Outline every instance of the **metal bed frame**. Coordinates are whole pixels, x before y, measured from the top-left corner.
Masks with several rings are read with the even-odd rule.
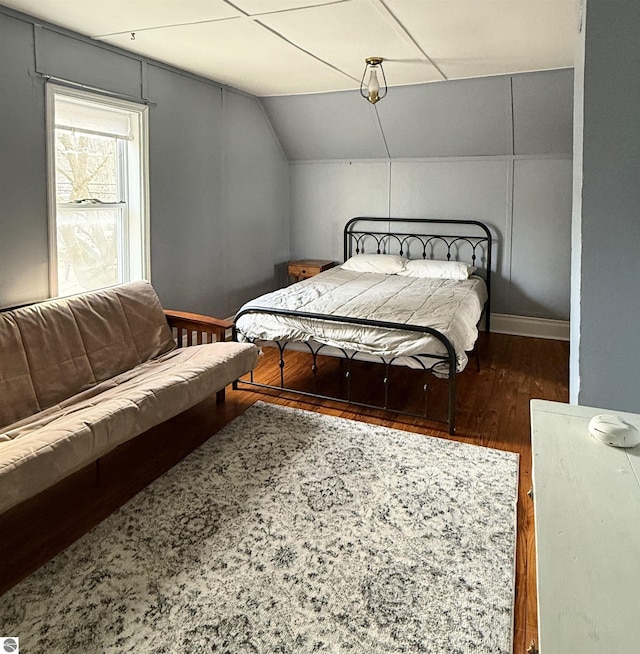
[[[483,273],[488,293],[484,309],[485,331],[490,332],[491,275],[492,259],[492,237],[488,227],[483,222],[472,220],[449,220],[406,218],[357,217],[348,221],[344,228],[344,259],[360,253],[397,254],[411,258],[435,258],[436,251],[440,259],[466,261]],[[446,421],[450,434],[455,433],[456,378],[456,355],[453,345],[445,335],[432,327],[280,309],[252,306],[238,312],[235,317],[233,339],[238,340],[237,320],[244,315],[251,313],[292,316],[355,325],[359,325],[430,334],[444,345],[447,354],[420,354],[407,356],[426,377],[436,371],[448,371],[448,408]],[[233,384],[234,389],[242,388],[283,391],[313,398],[342,402],[373,409],[380,409],[398,414],[438,420],[428,416],[428,380],[423,384],[424,410],[418,413],[391,408],[389,404],[389,371],[398,357],[390,357],[366,355],[365,362],[377,358],[385,368],[383,380],[384,400],[382,404],[372,404],[351,400],[351,364],[361,353],[333,348],[332,356],[338,356],[346,361],[346,369],[343,373],[346,386],[346,398],[289,388],[285,382],[285,350],[293,341],[269,341],[279,349],[280,384],[274,385],[255,381],[253,371],[247,379],[239,379]],[[303,343],[312,356],[313,389],[318,371],[317,358],[327,346],[317,343]],[[419,226],[431,230],[437,226],[445,232],[453,227],[475,233],[468,234],[420,233]],[[407,225],[403,229],[412,231],[391,231],[393,225]],[[387,229],[378,228],[379,223],[387,223]],[[417,251],[419,256],[409,256]]]

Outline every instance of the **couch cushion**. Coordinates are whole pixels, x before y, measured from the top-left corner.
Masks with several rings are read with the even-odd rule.
[[[152,286],[147,282],[134,282],[71,298],[68,303],[83,341],[88,360],[96,382],[101,382],[176,347],[159,300]]]
[[[30,306],[13,312],[13,317],[21,334],[22,348],[28,362],[28,368],[38,405],[37,411],[51,405],[96,383],[87,355],[82,337],[70,307],[68,301],[53,301]]]
[[[40,413],[13,424],[0,432],[0,512],[34,495],[98,458],[118,445],[196,404],[256,367],[258,349],[254,345],[222,342],[175,350],[140,365]]]
[[[0,314],[0,398],[0,425],[6,425],[38,411],[40,407],[32,381],[29,366],[20,331],[13,316],[9,313]]]
[[[6,397],[15,398],[15,403],[3,403],[0,407],[0,425],[6,425],[60,402],[149,359],[176,348],[157,295],[148,282],[133,282],[90,293],[41,303],[0,314],[0,391]]]

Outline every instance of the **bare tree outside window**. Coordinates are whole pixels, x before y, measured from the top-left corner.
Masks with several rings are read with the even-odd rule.
[[[84,135],[80,133],[56,129],[56,189],[58,202],[69,202],[92,197],[105,202],[116,202],[120,200],[118,193],[116,139],[91,135]]]
[[[67,295],[100,288],[123,282],[148,278],[147,118],[148,110],[145,105],[84,90],[49,84],[47,88],[48,136],[51,155],[49,172],[50,206],[51,291],[53,295]]]
[[[117,139],[76,133],[58,129],[56,133],[56,202],[66,204],[77,203],[78,207],[59,207],[57,221],[59,285],[64,294],[103,287],[118,283],[120,279],[118,268],[118,256],[120,209],[100,207],[100,203],[119,203],[118,190]]]

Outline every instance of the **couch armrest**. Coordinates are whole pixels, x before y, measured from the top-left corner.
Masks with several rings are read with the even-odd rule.
[[[186,312],[170,310],[164,310],[168,323],[176,338],[178,347],[188,346],[226,340],[227,333],[233,326],[233,322],[204,315]]]

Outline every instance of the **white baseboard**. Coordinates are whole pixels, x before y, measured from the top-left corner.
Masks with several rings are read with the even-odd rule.
[[[491,331],[493,332],[506,334],[568,341],[570,338],[570,325],[569,321],[520,316],[505,314],[499,314],[491,313]]]

